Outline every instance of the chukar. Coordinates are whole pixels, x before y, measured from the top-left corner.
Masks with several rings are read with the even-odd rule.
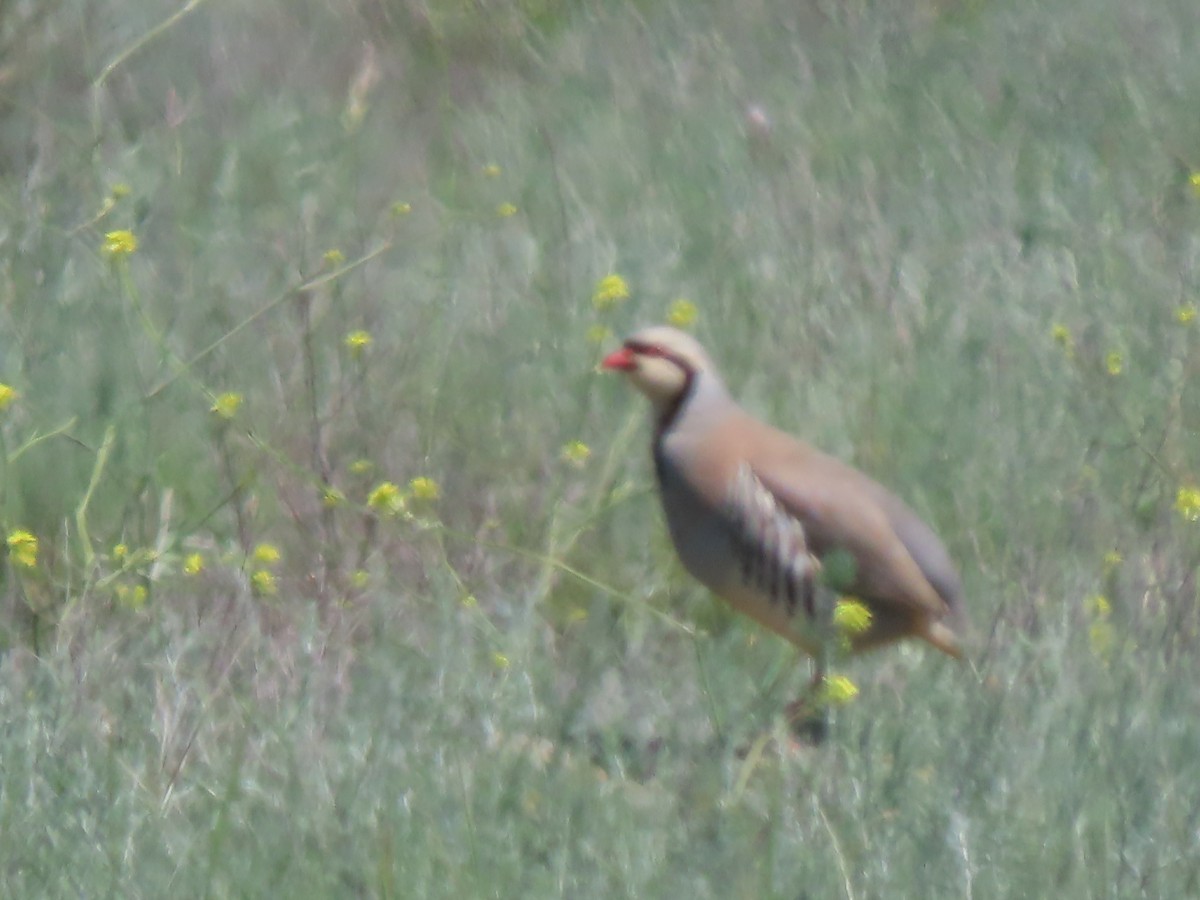
[[[667,524],[681,562],[694,577],[734,607],[816,657],[819,680],[825,653],[834,638],[832,611],[837,594],[854,596],[872,612],[868,628],[849,637],[852,652],[910,637],[920,638],[949,655],[962,656],[957,636],[950,623],[962,618],[961,584],[955,568],[940,539],[907,505],[867,475],[750,416],[735,403],[701,345],[686,333],[664,326],[640,330],[602,360],[602,368],[622,372],[651,402],[656,423],[652,454]]]

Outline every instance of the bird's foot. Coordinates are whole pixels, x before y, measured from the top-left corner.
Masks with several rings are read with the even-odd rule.
[[[828,708],[810,693],[786,705],[785,712],[786,723],[791,736],[798,742],[816,746],[825,742],[829,733]]]

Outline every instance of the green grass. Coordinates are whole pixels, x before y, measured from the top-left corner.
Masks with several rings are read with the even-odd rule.
[[[1187,897],[1200,893],[1200,723],[1196,715],[1200,532],[1179,492],[1200,482],[1199,323],[1177,315],[1200,299],[1200,120],[1200,20],[1193,1],[722,3],[718,2],[324,3],[119,3],[0,4],[0,380],[19,395],[0,415],[0,529],[37,536],[36,567],[9,553],[0,566],[0,880],[11,897]],[[967,667],[911,646],[843,663],[861,690],[819,750],[758,742],[807,677],[787,648],[721,609],[677,569],[652,493],[644,403],[593,369],[607,344],[588,337],[661,320],[679,296],[697,304],[697,330],[748,407],[878,475],[938,527],[963,571],[974,630]],[[441,493],[394,516],[369,501],[379,484],[434,478]],[[617,272],[633,296],[613,311],[592,306],[596,282]],[[134,232],[138,251],[111,260],[100,249],[109,231]],[[244,398],[232,420],[210,410],[225,392]],[[561,457],[571,440],[592,448],[582,466]],[[357,353],[344,340],[359,329],[372,341]]]

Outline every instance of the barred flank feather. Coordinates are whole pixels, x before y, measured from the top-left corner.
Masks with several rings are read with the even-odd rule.
[[[815,562],[809,553],[803,525],[779,505],[774,496],[764,487],[748,465],[742,464],[731,484],[725,508],[743,584],[763,591],[773,604],[784,604],[789,616],[794,616],[802,602],[805,615],[812,619],[816,614],[814,595]]]

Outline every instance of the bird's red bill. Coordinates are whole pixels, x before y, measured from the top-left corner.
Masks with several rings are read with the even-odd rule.
[[[601,363],[601,369],[612,370],[628,371],[636,368],[636,360],[634,352],[627,347],[622,347],[604,357]]]

